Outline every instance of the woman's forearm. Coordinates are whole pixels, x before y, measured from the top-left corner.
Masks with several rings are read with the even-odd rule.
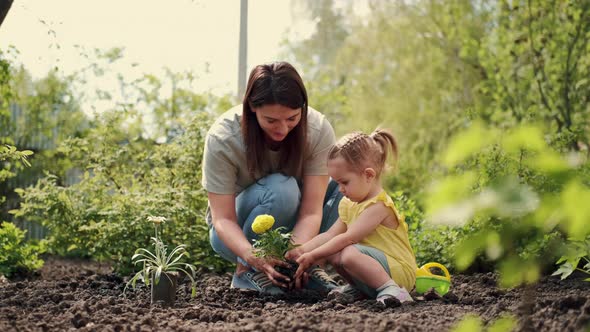
[[[313,239],[319,232],[321,221],[321,214],[309,214],[300,218],[297,222],[293,230],[293,234],[292,239],[294,243],[299,244],[303,244]]]
[[[319,232],[322,220],[323,210],[323,202],[329,179],[327,175],[307,175],[303,177],[303,183],[301,195],[301,200],[298,219],[293,230],[293,241],[297,244],[302,244],[307,242],[314,238]]]
[[[246,261],[251,253],[252,247],[247,239],[244,234],[243,231],[235,221],[228,219],[220,219],[218,220],[214,220],[213,222],[216,231],[219,237],[222,241],[232,252]]]

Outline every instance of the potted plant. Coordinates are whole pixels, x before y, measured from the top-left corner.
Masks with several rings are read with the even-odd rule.
[[[264,214],[256,217],[251,227],[254,233],[258,234],[259,238],[253,242],[254,253],[257,257],[268,258],[273,258],[285,261],[284,255],[288,251],[297,246],[291,242],[292,233],[288,232],[284,232],[286,227],[279,227],[275,229],[271,229],[275,222],[274,216],[270,215]],[[276,267],[276,271],[291,278],[293,277],[298,265],[294,262],[288,262],[291,266],[289,269],[281,266]]]
[[[180,272],[185,275],[191,280],[191,296],[194,297],[196,293],[195,280],[194,282],[195,269],[194,265],[186,263],[180,261],[183,256],[189,257],[185,244],[178,245],[169,254],[166,246],[159,237],[158,231],[161,224],[166,221],[166,217],[158,217],[150,216],[146,219],[154,224],[155,234],[151,239],[154,244],[154,251],[152,252],[144,248],[138,248],[132,258],[135,264],[141,263],[143,267],[127,283],[124,290],[124,294],[130,284],[135,290],[136,280],[143,280],[146,286],[151,286],[151,304],[160,302],[171,307],[175,303],[177,282]]]

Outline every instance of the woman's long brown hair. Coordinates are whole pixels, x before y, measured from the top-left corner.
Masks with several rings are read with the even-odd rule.
[[[302,176],[307,143],[307,112],[308,102],[306,89],[300,76],[293,66],[286,62],[276,62],[268,64],[258,65],[251,71],[243,100],[242,133],[246,149],[247,168],[251,176],[255,179],[262,177],[268,169],[270,162],[269,147],[265,141],[263,132],[252,109],[267,105],[278,104],[293,109],[302,109],[300,122],[289,133],[281,143],[279,162],[279,170],[286,175],[298,177]]]

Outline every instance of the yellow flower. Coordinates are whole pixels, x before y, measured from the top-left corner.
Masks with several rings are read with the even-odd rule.
[[[148,216],[147,220],[152,222],[157,225],[158,225],[166,221],[166,219],[165,217],[157,216]]]
[[[274,217],[271,215],[264,214],[262,215],[258,215],[255,219],[252,225],[252,230],[257,234],[261,234],[265,232],[270,229],[273,225],[275,221]]]

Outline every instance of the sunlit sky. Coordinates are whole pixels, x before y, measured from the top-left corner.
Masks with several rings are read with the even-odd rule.
[[[88,51],[96,48],[106,50],[113,47],[124,47],[124,57],[121,67],[112,69],[128,76],[141,72],[159,74],[165,66],[176,72],[191,70],[199,74],[197,89],[219,93],[236,93],[239,43],[240,0],[174,0],[170,1],[138,0],[16,0],[0,29],[0,48],[5,49],[11,44],[21,51],[17,58],[36,78],[43,77],[52,68],[57,66],[62,73],[67,74],[88,65],[87,60],[80,56],[80,47]],[[315,27],[311,22],[293,18],[291,0],[250,0],[248,7],[248,72],[255,64],[279,60],[280,44],[283,39],[301,39],[310,35]],[[139,64],[131,69],[130,63]]]

